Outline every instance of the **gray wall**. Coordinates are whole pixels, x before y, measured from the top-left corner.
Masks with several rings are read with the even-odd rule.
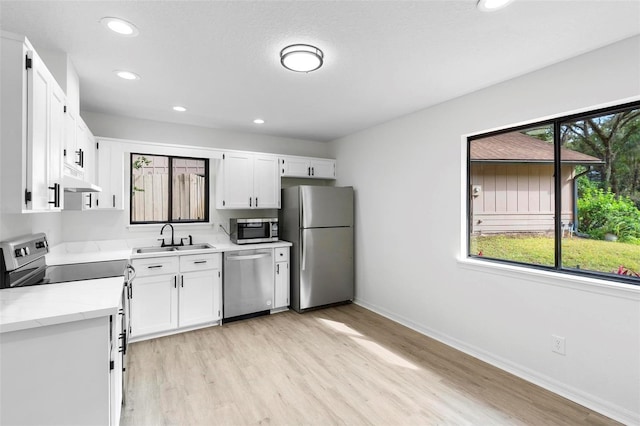
[[[640,37],[634,37],[538,71],[406,116],[333,142],[331,146],[339,164],[337,185],[353,185],[356,189],[356,296],[359,303],[425,333],[607,414],[634,424],[640,423],[640,292],[638,287],[603,283],[586,284],[578,278],[554,278],[554,274],[530,274],[516,269],[476,266],[465,261],[464,242],[465,135],[601,105],[640,96]],[[551,352],[551,334],[566,337],[566,357]]]

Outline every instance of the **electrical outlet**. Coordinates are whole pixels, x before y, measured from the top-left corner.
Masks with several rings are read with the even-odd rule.
[[[552,335],[552,351],[561,355],[566,355],[565,348],[565,337],[554,335]]]

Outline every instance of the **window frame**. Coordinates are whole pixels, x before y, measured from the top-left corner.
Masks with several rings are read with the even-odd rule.
[[[129,159],[129,226],[161,224],[169,223],[176,224],[208,224],[210,221],[210,158],[205,158],[148,153],[130,152]],[[135,156],[143,156],[164,157],[168,158],[168,182],[173,183],[173,162],[175,159],[204,161],[205,175],[205,195],[204,206],[205,210],[203,220],[173,220],[172,215],[173,185],[171,184],[168,185],[168,219],[165,221],[133,221],[133,211],[134,177],[132,163]]]
[[[466,156],[465,217],[464,225],[466,236],[466,259],[471,259],[483,262],[513,265],[536,270],[559,273],[565,275],[571,275],[599,279],[640,286],[640,279],[628,276],[589,270],[581,270],[562,267],[562,206],[561,179],[556,179],[555,176],[561,176],[561,169],[562,165],[561,156],[560,130],[563,123],[622,112],[627,110],[640,108],[640,101],[631,101],[616,105],[564,115],[486,132],[466,136]],[[473,218],[472,214],[471,181],[472,176],[471,169],[471,141],[507,133],[544,126],[550,126],[553,130],[554,160],[553,164],[554,176],[554,250],[554,265],[550,266],[534,264],[504,259],[486,257],[471,253],[471,228],[470,223]]]

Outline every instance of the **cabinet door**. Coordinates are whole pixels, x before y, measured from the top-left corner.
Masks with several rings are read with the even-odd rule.
[[[248,153],[225,153],[220,169],[223,173],[217,177],[221,190],[216,191],[217,204],[217,208],[226,209],[244,209],[253,207],[253,156]]]
[[[121,353],[123,349],[123,341],[121,337],[123,332],[122,316],[124,312],[124,305],[123,300],[120,301],[118,315],[114,315],[111,325],[112,329],[112,341],[110,347],[110,359],[114,364],[113,369],[110,370],[110,424],[115,426],[119,424],[123,399],[123,359]]]
[[[32,67],[28,73],[28,119],[27,166],[27,187],[31,194],[31,205],[27,207],[34,211],[40,211],[49,210],[49,202],[52,198],[53,191],[49,191],[48,152],[50,121],[50,99],[54,80],[36,53],[31,51]]]
[[[335,179],[335,160],[314,159],[310,161],[311,173],[311,177],[318,178]]]
[[[178,304],[177,275],[157,275],[159,276],[137,277],[132,283],[131,306],[131,338],[152,333],[160,332],[177,328],[178,324],[177,310]]]
[[[75,169],[82,172],[84,169],[85,156],[87,136],[87,129],[82,119],[78,116],[76,119],[76,133],[75,150],[72,154],[74,159]]]
[[[84,173],[84,180],[93,184],[97,182],[96,173],[96,143],[95,138],[90,130],[85,123],[84,128],[83,152],[82,156]],[[96,207],[96,202],[97,198],[94,198],[92,207]]]
[[[278,171],[278,161],[277,157],[256,155],[254,158],[254,174],[253,191],[254,199],[253,208],[280,208],[280,175]]]
[[[122,210],[124,207],[123,199],[124,195],[124,189],[123,184],[124,180],[124,160],[123,149],[121,145],[117,143],[98,141],[96,148],[96,173],[97,185],[101,187],[102,191],[97,194],[97,207],[100,209],[111,209]]]
[[[281,159],[281,172],[282,176],[287,177],[310,177],[309,162],[307,158],[287,157]]]
[[[274,297],[274,308],[289,307],[289,294],[290,290],[289,281],[289,262],[276,262]]]
[[[219,270],[204,270],[206,271],[188,272],[181,275],[179,294],[179,327],[183,327],[215,321],[220,318],[220,301],[221,275]]]
[[[56,201],[59,203],[49,204],[50,208],[59,209],[63,209],[63,155],[64,143],[65,121],[64,107],[65,101],[64,91],[55,83],[52,88],[50,110],[51,113],[49,147],[49,191],[50,201]],[[57,189],[54,184],[58,184]],[[54,190],[50,189],[53,186]]]
[[[75,170],[77,166],[75,162],[77,158],[76,153],[76,135],[77,131],[76,116],[68,107],[65,116],[65,124],[64,147],[63,153],[64,157],[64,165],[67,167]]]

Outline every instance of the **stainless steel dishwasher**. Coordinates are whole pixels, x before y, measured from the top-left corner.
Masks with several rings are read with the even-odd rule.
[[[266,313],[271,309],[274,290],[274,274],[273,249],[256,249],[224,253],[223,296],[223,321],[232,318],[245,316],[258,313]]]

